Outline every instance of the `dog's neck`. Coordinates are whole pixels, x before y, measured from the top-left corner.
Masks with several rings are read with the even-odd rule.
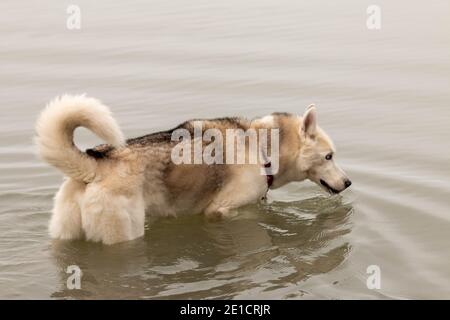
[[[267,129],[279,129],[279,162],[278,172],[274,175],[268,175],[268,185],[270,189],[275,189],[283,186],[291,182],[298,181],[304,181],[307,177],[307,173],[298,169],[297,161],[301,148],[301,142],[299,134],[300,122],[298,117],[294,115],[283,115],[275,114],[253,120],[251,126],[256,129],[264,128]]]

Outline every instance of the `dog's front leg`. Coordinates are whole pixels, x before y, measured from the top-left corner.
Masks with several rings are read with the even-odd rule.
[[[228,183],[217,193],[213,200],[205,210],[204,213],[206,217],[210,218],[227,217],[232,216],[236,209],[245,205],[258,202],[265,196],[268,187],[266,180],[266,176],[260,174],[259,167],[249,167],[241,166],[234,171],[234,179],[230,179]]]
[[[231,216],[231,212],[233,212],[233,209],[229,207],[220,206],[220,204],[211,203],[204,212],[206,218],[213,221],[219,219],[229,217]]]

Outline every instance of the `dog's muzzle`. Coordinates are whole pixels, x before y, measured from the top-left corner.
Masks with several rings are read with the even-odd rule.
[[[325,187],[331,194],[338,194],[346,189],[351,186],[352,182],[351,181],[347,179],[344,183],[344,189],[340,190],[335,189],[328,184],[327,182],[322,179],[320,179],[320,181],[321,185]]]

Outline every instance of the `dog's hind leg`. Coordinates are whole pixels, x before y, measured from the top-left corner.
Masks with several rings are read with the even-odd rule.
[[[80,205],[80,201],[85,189],[85,184],[74,180],[69,177],[61,186],[55,197],[53,212],[49,226],[49,232],[51,237],[57,239],[78,239],[83,236],[82,229]]]
[[[145,213],[145,208],[143,198],[141,194],[127,195],[117,194],[98,186],[90,185],[86,192],[82,207],[82,221],[83,227],[87,240],[104,243],[108,245],[135,239],[144,235]]]

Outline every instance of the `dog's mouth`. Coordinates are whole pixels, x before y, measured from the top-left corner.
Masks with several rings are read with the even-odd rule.
[[[321,185],[325,187],[328,192],[332,194],[337,194],[341,192],[333,188],[326,182],[322,179],[320,179],[320,181]]]

